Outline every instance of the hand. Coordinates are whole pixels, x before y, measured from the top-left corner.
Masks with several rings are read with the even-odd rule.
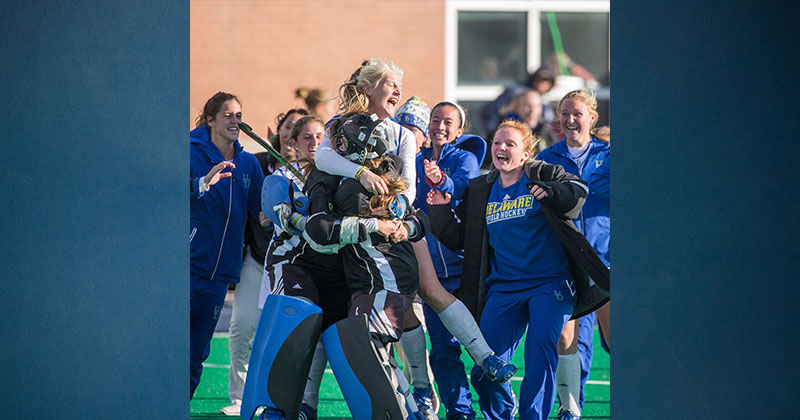
[[[401,226],[402,222],[398,220],[384,219],[377,219],[378,227],[378,233],[379,233],[386,238],[389,238],[393,233],[397,231],[400,226]]]
[[[204,181],[207,188],[217,183],[220,179],[230,177],[233,175],[232,172],[220,172],[226,168],[235,168],[235,166],[232,162],[226,161],[222,161],[214,166],[204,178]]]
[[[259,222],[262,227],[265,227],[272,223],[269,219],[264,216],[263,212],[259,212]]]
[[[359,177],[359,181],[364,188],[369,192],[375,194],[388,194],[388,188],[382,178],[374,173],[368,169],[364,169]]]
[[[435,186],[442,182],[443,177],[443,173],[435,161],[430,161],[426,159],[424,161],[424,169],[425,175]]]
[[[401,223],[399,227],[395,232],[390,235],[388,239],[395,243],[401,242],[407,240],[408,240],[408,235],[409,233],[407,227],[404,223]]]
[[[538,185],[534,184],[533,184],[530,190],[531,194],[533,195],[535,199],[540,200],[544,198],[549,197],[549,193],[545,189]]]
[[[279,203],[273,207],[273,211],[274,211],[278,219],[278,225],[282,230],[291,232],[289,228],[291,227],[290,219],[292,214],[292,210],[291,206],[287,203]]]
[[[426,201],[430,205],[435,205],[446,204],[450,203],[451,198],[451,194],[447,193],[443,195],[440,190],[429,190]]]

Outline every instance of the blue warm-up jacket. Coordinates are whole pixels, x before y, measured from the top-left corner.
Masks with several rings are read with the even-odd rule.
[[[234,142],[235,152],[232,161],[235,166],[232,177],[222,179],[203,194],[199,194],[198,182],[209,172],[212,167],[224,160],[220,150],[211,142],[208,126],[204,125],[190,131],[190,160],[191,188],[190,209],[191,217],[190,240],[190,259],[191,273],[213,280],[235,283],[239,282],[243,253],[244,230],[247,218],[247,210],[257,221],[261,205],[261,192],[264,176],[256,157],[244,150],[238,141]],[[227,168],[223,172],[232,170]]]
[[[462,200],[468,184],[469,179],[474,178],[480,175],[480,163],[475,154],[459,147],[460,138],[454,142],[445,144],[436,163],[445,174],[445,180],[435,188],[452,195],[451,204],[454,208]],[[438,278],[460,276],[462,271],[463,250],[453,251],[441,244],[432,234],[428,233],[426,240]],[[417,155],[416,160],[417,186],[414,207],[420,209],[428,215],[426,199],[427,195],[431,188],[425,180],[424,159],[431,159],[433,152],[432,148],[423,147]],[[465,135],[463,140],[485,143],[479,136]]]
[[[610,249],[609,245],[610,223],[610,208],[607,188],[603,191],[595,191],[590,187],[590,192],[579,216],[574,221],[577,227],[584,235],[604,263],[610,267]],[[540,152],[536,158],[552,164],[562,165],[566,171],[576,175],[587,182],[591,180],[593,173],[603,169],[608,170],[608,160],[610,148],[609,144],[592,137],[590,149],[585,160],[579,169],[570,156],[565,139]]]

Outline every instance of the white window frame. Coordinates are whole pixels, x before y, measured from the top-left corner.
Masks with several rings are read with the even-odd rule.
[[[534,71],[540,67],[541,44],[540,33],[541,29],[539,16],[541,12],[610,13],[610,0],[503,0],[491,1],[457,0],[445,0],[445,99],[453,101],[489,101],[501,94],[506,86],[500,85],[458,85],[457,81],[458,73],[458,11],[515,12],[527,12],[528,19],[527,30],[527,67],[528,73]],[[608,87],[603,87],[597,93],[598,99],[610,99],[610,94]]]

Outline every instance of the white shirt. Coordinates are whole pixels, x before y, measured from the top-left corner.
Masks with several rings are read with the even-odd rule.
[[[387,152],[400,157],[403,162],[402,178],[406,181],[409,187],[403,194],[413,203],[416,192],[416,139],[411,131],[403,128],[393,120],[386,119],[395,137],[399,136],[399,140],[397,150],[388,150]],[[326,129],[323,139],[315,153],[315,166],[319,169],[333,175],[354,178],[360,166],[340,155],[334,150],[330,137],[330,132]]]

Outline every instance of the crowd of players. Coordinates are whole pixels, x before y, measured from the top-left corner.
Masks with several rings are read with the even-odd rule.
[[[443,100],[431,106],[416,96],[401,103],[403,71],[395,63],[372,59],[363,61],[338,91],[338,115],[326,122],[305,109],[292,109],[276,117],[277,133],[270,141],[279,154],[245,152],[238,141],[242,119],[241,101],[234,95],[220,91],[207,101],[190,134],[191,146],[191,360],[190,395],[194,395],[230,282],[236,284],[230,330],[230,404],[221,413],[249,419],[258,411],[262,419],[316,419],[319,387],[329,362],[354,419],[397,418],[434,419],[441,404],[448,419],[475,419],[469,383],[476,390],[480,410],[487,419],[546,419],[558,395],[558,419],[579,419],[590,365],[595,313],[608,346],[610,135],[597,127],[597,100],[586,90],[569,91],[557,104],[543,104],[540,96],[554,86],[555,78],[544,69],[533,73],[525,85],[510,89],[484,109],[483,127],[492,134],[488,141],[468,133],[468,117],[457,103]],[[524,374],[518,398],[507,382],[518,370],[509,360],[525,337]],[[462,345],[476,364],[468,376],[460,355]],[[402,355],[405,371],[400,373],[394,354]],[[487,155],[493,163],[487,172],[480,169]],[[426,348],[426,331],[432,347]]]

